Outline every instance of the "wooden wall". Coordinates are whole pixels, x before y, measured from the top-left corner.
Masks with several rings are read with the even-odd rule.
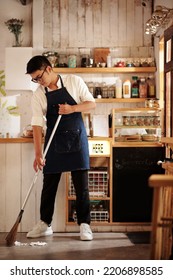
[[[141,0],[93,0],[94,4],[90,5],[86,5],[84,0],[44,0],[44,48],[60,49],[73,48],[112,47],[149,47],[152,45],[151,36],[145,34],[145,24],[151,15],[151,11],[152,1],[148,1],[149,4],[144,8],[141,4]]]

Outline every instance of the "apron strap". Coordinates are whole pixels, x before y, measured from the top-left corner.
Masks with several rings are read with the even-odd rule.
[[[64,87],[63,80],[62,82],[62,77],[59,75],[58,75],[60,79],[62,89]]]
[[[62,89],[63,87],[64,89],[64,83],[63,85],[62,77],[59,75],[58,75],[60,79]],[[46,86],[45,89],[46,95],[48,92],[48,90]]]

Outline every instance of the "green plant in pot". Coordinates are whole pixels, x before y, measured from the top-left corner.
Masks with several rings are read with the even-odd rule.
[[[0,96],[0,113],[2,113],[2,111],[6,110],[10,115],[19,116],[19,113],[17,112],[18,108],[18,106],[13,106],[11,105],[7,106],[7,100],[4,102],[2,102],[2,98]],[[4,96],[6,96],[7,95],[5,89],[5,74],[3,70],[0,70],[0,93]]]
[[[21,43],[20,36],[21,32],[22,34],[22,29],[24,22],[25,21],[21,19],[12,18],[5,22],[6,27],[7,26],[11,33],[13,33],[15,37],[15,45],[14,43],[13,47],[20,47],[22,42]]]
[[[0,70],[0,93],[4,96],[6,96],[6,93],[4,88],[5,86],[5,75],[3,70]]]

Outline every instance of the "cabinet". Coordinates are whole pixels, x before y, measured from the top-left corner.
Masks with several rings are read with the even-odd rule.
[[[90,198],[91,204],[91,220],[92,224],[99,225],[103,224],[106,225],[110,224],[112,221],[112,170],[111,147],[111,139],[99,139],[101,140],[93,139],[89,139],[90,166],[90,169],[88,173],[89,189]],[[66,194],[67,200],[66,224],[75,224],[76,222],[75,200],[76,200],[74,187],[71,178],[71,173],[68,172],[66,175]]]
[[[114,143],[119,142],[141,142],[146,143],[144,142],[158,143],[163,132],[162,130],[163,128],[162,121],[163,123],[162,109],[158,108],[116,108],[118,109],[113,109],[112,114],[112,134]]]
[[[149,188],[148,183],[149,177],[153,174],[163,174],[164,172],[163,168],[157,164],[158,161],[162,161],[165,157],[165,147],[149,147],[130,146],[126,147],[113,147],[113,222],[120,223],[151,223],[152,203],[153,195],[152,188]]]

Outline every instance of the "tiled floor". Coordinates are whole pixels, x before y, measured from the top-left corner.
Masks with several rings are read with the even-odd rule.
[[[30,239],[26,239],[26,234],[22,233],[17,233],[17,240],[20,246],[7,247],[5,240],[6,233],[0,233],[0,259],[3,260],[71,260],[117,260],[148,260],[150,253],[150,246],[147,240],[149,238],[144,238],[137,234],[130,235],[125,233],[117,233],[112,232],[108,233],[94,233],[94,239],[91,241],[80,241],[78,233],[56,233],[52,236],[42,238]],[[46,245],[42,246],[31,246],[31,242],[39,242],[37,241],[46,242]]]

